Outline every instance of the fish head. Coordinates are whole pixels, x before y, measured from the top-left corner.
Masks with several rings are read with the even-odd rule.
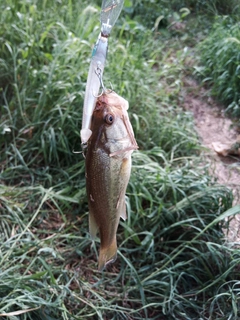
[[[90,140],[95,141],[96,147],[101,148],[101,147],[109,149],[109,154],[115,154],[117,150],[119,153],[123,152],[127,150],[132,151],[137,148],[137,144],[135,140],[133,131],[128,115],[127,111],[128,107],[128,102],[124,99],[116,94],[114,91],[110,93],[106,93],[99,97],[96,103],[92,118],[91,130],[93,134]]]

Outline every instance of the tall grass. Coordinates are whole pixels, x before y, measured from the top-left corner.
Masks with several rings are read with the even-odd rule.
[[[96,270],[97,255],[99,242],[93,243],[88,235],[87,202],[85,190],[84,165],[83,156],[72,151],[80,151],[80,130],[83,98],[92,47],[99,32],[98,18],[100,7],[64,0],[57,2],[17,1],[9,0],[7,4],[0,0],[2,10],[0,35],[1,51],[0,61],[1,106],[0,156],[1,160],[0,187],[0,318],[13,320],[96,319],[224,319],[237,319],[239,315],[239,250],[224,241],[223,228],[228,229],[228,221],[240,211],[239,207],[232,208],[232,193],[227,189],[214,183],[203,166],[197,139],[190,114],[183,112],[178,106],[178,94],[181,87],[181,77],[184,67],[185,54],[183,50],[174,53],[175,65],[169,58],[175,48],[170,53],[166,45],[155,42],[150,31],[127,17],[124,24],[116,25],[109,41],[109,55],[104,74],[105,86],[111,81],[115,91],[124,96],[130,103],[129,113],[140,149],[133,154],[133,168],[126,199],[128,219],[120,224],[117,237],[119,246],[117,261],[101,273]]]
[[[214,25],[212,30],[208,37],[199,45],[202,66],[199,70],[204,82],[210,84],[212,88],[212,93],[226,105],[227,111],[237,118],[240,114],[240,84],[239,80],[240,74],[240,57],[239,53],[240,43],[240,34],[239,23],[234,23],[230,17],[219,17]]]
[[[221,0],[174,0],[170,1],[164,0],[135,0],[137,1],[130,0],[126,0],[125,3],[125,12],[129,17],[135,21],[137,21],[141,24],[150,28],[153,28],[157,25],[161,27],[167,26],[173,20],[180,17],[184,17],[184,12],[187,13],[186,16],[190,13],[195,15],[195,20],[197,15],[207,15],[210,20],[216,15],[230,15],[238,21],[240,10],[240,5],[238,0],[227,0],[229,1]],[[102,1],[98,1],[99,4]]]
[[[204,0],[196,0],[198,1],[190,0],[185,0],[181,1],[177,0],[174,0],[172,4],[178,8],[182,6],[187,7],[194,11],[198,13],[203,13],[213,15],[237,15],[239,12],[240,8],[238,0],[231,0],[227,1],[221,0],[210,0],[212,1]]]

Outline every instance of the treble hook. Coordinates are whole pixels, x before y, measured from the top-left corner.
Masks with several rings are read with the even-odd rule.
[[[95,72],[95,73],[98,77],[100,82],[101,93],[99,95],[95,95],[93,92],[94,97],[97,98],[101,97],[104,93],[107,94],[111,94],[109,93],[113,92],[113,88],[111,89],[106,89],[103,83],[103,74],[102,70],[98,64],[96,69]],[[110,82],[111,86],[112,88],[112,85]]]
[[[99,66],[98,64],[96,71],[95,69],[95,72],[99,79],[100,83],[100,87],[104,93],[106,91],[105,87],[103,83],[103,74],[102,70]]]

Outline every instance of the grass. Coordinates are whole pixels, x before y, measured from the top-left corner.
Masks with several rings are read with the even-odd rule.
[[[204,83],[209,84],[212,89],[212,94],[217,97],[220,101],[224,103],[226,107],[226,111],[236,117],[240,116],[240,107],[239,103],[240,99],[239,90],[240,90],[239,83],[239,65],[240,61],[239,52],[240,41],[239,22],[234,21],[233,19],[227,16],[228,17],[219,17],[215,23],[209,36],[201,43],[199,47],[201,59],[201,66],[198,71],[202,78]]]
[[[133,153],[133,167],[126,198],[128,218],[125,222],[121,221],[118,232],[118,259],[101,274],[96,267],[99,242],[93,243],[88,234],[88,211],[85,187],[85,173],[83,156],[72,151],[80,151],[80,129],[83,100],[91,49],[99,32],[98,19],[100,7],[64,0],[59,3],[9,0],[7,4],[0,2],[2,9],[0,39],[2,49],[0,59],[1,107],[0,154],[1,161],[0,186],[0,317],[5,320],[104,319],[237,319],[239,315],[239,253],[234,244],[225,243],[223,229],[228,229],[229,221],[240,211],[239,207],[232,208],[232,194],[230,190],[213,182],[203,161],[190,114],[182,111],[178,106],[187,53],[182,47],[182,40],[175,36],[160,45],[149,30],[127,17],[122,17],[123,24],[116,25],[109,41],[109,54],[104,77],[106,85],[111,81],[115,90],[130,101],[129,113],[140,149]]]

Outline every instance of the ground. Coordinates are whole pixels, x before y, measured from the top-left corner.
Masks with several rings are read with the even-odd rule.
[[[199,86],[196,81],[189,78],[184,80],[183,94],[184,98],[183,106],[185,110],[189,110],[193,112],[195,127],[199,137],[200,141],[204,148],[203,149],[204,155],[206,162],[210,163],[210,169],[214,179],[215,179],[221,184],[225,185],[233,190],[234,198],[234,205],[240,204],[240,157],[230,155],[225,157],[217,154],[214,149],[214,143],[229,144],[233,144],[239,140],[240,133],[237,128],[233,125],[233,121],[225,115],[223,107],[211,98],[209,91],[205,88]],[[237,215],[231,223],[231,229],[228,235],[228,241],[240,241],[240,215]]]

